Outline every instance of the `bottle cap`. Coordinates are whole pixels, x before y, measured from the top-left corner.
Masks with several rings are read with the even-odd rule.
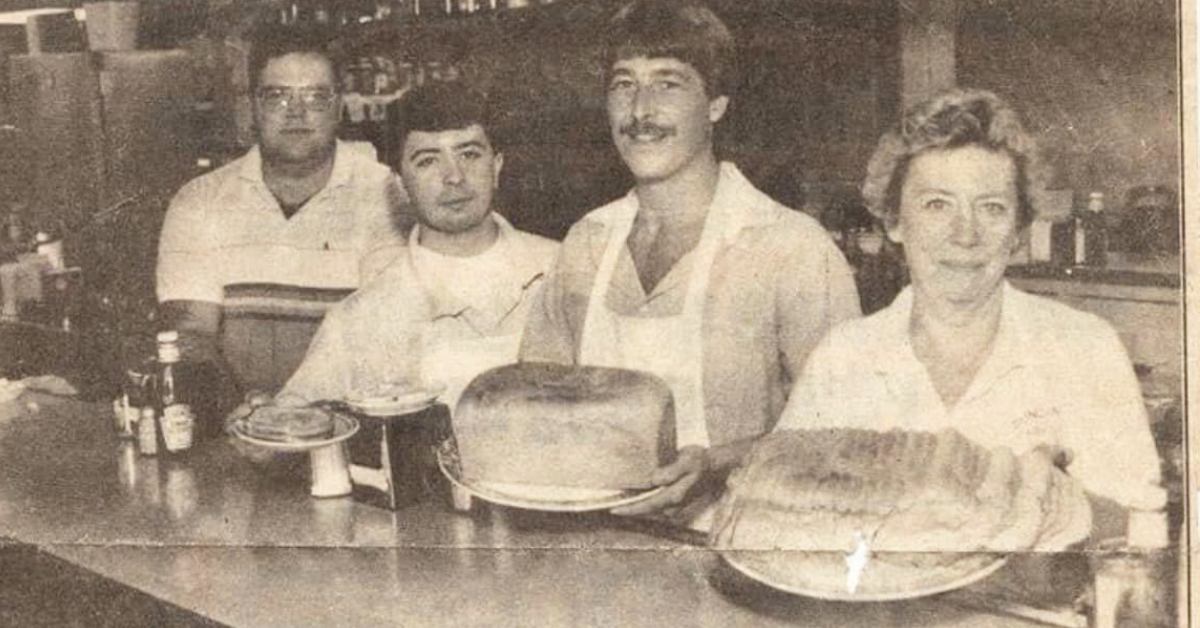
[[[197,158],[197,168],[207,169],[212,167],[212,163],[211,159],[207,158]]]

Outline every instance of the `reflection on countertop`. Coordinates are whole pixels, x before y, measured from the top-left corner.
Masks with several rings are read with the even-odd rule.
[[[117,442],[107,406],[33,395],[38,409],[21,408],[0,420],[0,454],[9,470],[0,481],[0,533],[217,622],[237,625],[465,625],[780,626],[1031,627],[1038,623],[992,609],[969,608],[940,596],[902,602],[859,604],[826,602],[784,594],[754,595],[714,584],[721,559],[707,548],[614,522],[610,514],[548,514],[484,507],[462,515],[433,500],[396,512],[366,506],[348,498],[312,499],[307,495],[307,461],[300,456],[259,466],[239,457],[225,441],[202,442],[183,465],[136,456],[129,444]]]

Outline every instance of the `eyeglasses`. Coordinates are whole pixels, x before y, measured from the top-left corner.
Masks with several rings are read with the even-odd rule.
[[[280,111],[302,105],[307,110],[323,112],[331,110],[337,99],[337,93],[332,89],[325,87],[307,87],[295,88],[266,86],[259,88],[256,95],[262,104],[268,108]]]

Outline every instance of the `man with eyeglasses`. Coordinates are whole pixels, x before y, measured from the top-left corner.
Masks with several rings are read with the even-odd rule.
[[[402,185],[388,167],[378,163],[372,145],[336,140],[341,106],[337,58],[327,48],[327,37],[319,32],[273,27],[256,33],[249,64],[257,142],[244,156],[185,185],[170,204],[161,235],[157,271],[157,295],[168,322],[192,341],[186,345],[202,359],[215,356],[218,334],[223,353],[244,387],[268,391],[278,389],[298,364],[325,308],[355,289],[379,267],[370,263],[371,254],[402,242],[404,212],[393,211],[405,201]]]

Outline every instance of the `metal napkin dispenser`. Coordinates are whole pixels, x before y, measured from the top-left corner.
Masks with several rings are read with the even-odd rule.
[[[392,510],[399,510],[435,496],[445,494],[446,482],[437,467],[435,447],[451,435],[450,412],[445,404],[436,403],[420,410],[392,416],[375,416],[359,415],[360,429],[347,443],[353,499],[363,503]]]

